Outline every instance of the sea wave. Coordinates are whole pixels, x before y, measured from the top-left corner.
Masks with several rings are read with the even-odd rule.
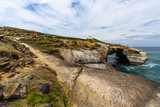
[[[158,64],[151,63],[142,65],[143,67],[147,67],[152,68],[156,66],[158,66]]]

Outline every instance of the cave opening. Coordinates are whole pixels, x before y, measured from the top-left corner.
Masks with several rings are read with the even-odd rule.
[[[113,65],[125,64],[129,64],[129,62],[126,55],[124,53],[123,49],[118,49],[113,52],[107,55],[107,59],[106,57],[107,63],[108,61],[111,65],[115,66]]]

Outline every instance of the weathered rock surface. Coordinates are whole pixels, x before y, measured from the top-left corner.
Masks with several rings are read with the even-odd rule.
[[[39,91],[44,94],[48,94],[50,90],[50,88],[49,84],[45,83],[42,83],[38,84],[42,86],[41,87]]]
[[[96,51],[84,50],[82,49],[78,50],[64,49],[60,49],[60,52],[61,54],[68,63],[75,64],[75,63],[82,64],[98,63],[102,63],[103,62],[103,58],[101,54]]]
[[[147,53],[142,50],[138,49],[140,50],[134,48],[130,48],[129,52],[128,53],[127,57],[130,63],[134,65],[140,65],[145,63],[148,59]]]
[[[15,84],[15,87],[13,88],[11,93],[10,96],[7,97],[6,100],[11,101],[17,99],[22,99],[26,97],[27,95],[27,86],[19,83]]]
[[[147,53],[142,50],[134,48],[126,47],[114,47],[110,48],[110,50],[109,54],[117,53],[116,54],[116,56],[123,62],[128,63],[132,65],[141,65],[145,63],[148,59]]]
[[[147,79],[133,75],[124,73],[118,72],[113,69],[108,70],[92,69],[84,69],[81,74],[77,79],[76,83],[73,90],[74,99],[77,105],[77,107],[143,107],[147,105],[152,99],[156,99],[158,96],[156,95],[160,93],[160,86],[159,84]],[[159,104],[160,104],[157,100],[154,105]]]
[[[53,107],[53,104],[44,104],[39,107]]]
[[[85,64],[84,66],[91,68],[96,68],[103,69],[107,69],[107,64],[102,64],[104,63],[100,64]]]
[[[66,62],[67,61],[69,64],[74,65],[78,65],[85,66],[91,68],[95,68],[106,69],[107,65],[104,63],[106,58],[107,53],[108,49],[107,51],[108,47],[107,49],[102,48],[97,51],[85,50],[82,49],[78,50],[64,49],[60,49],[61,56],[63,56]],[[104,54],[105,52],[105,55],[100,53],[102,53],[102,50]]]

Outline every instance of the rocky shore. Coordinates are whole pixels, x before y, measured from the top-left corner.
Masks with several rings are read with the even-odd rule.
[[[123,73],[118,71],[111,66],[107,61],[107,56],[115,53],[118,58],[128,64],[137,65],[144,64],[148,58],[146,53],[142,50],[137,49],[120,45],[104,43],[92,38],[88,40],[75,38],[69,38],[29,31],[18,29],[8,28],[2,27],[0,30],[0,35],[4,36],[0,41],[0,47],[1,59],[0,68],[1,72],[0,89],[0,97],[1,105],[4,106],[28,107],[32,106],[47,107],[93,107],[159,107],[160,103],[160,84],[145,78],[130,74]],[[41,101],[37,101],[38,98]]]

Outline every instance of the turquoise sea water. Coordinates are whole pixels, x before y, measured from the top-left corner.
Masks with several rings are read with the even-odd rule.
[[[129,73],[141,76],[147,78],[148,78],[159,83],[160,83],[160,47],[136,47],[136,48],[144,50],[144,51],[148,53],[147,54],[149,58],[149,60],[143,65],[137,66],[133,66],[125,64],[123,64],[119,62],[118,63],[114,55],[109,55],[108,62],[109,62],[118,70],[122,72]]]

